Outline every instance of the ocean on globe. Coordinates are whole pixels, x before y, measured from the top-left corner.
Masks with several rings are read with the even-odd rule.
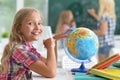
[[[67,55],[68,54],[74,58],[80,60],[84,60],[88,59],[94,55],[95,55],[95,54],[97,51],[99,46],[98,39],[98,38],[95,33],[91,30],[87,28],[79,27],[81,28],[77,28],[70,33],[68,37],[69,38],[66,38],[65,42],[65,46],[67,50],[66,53],[67,51]]]

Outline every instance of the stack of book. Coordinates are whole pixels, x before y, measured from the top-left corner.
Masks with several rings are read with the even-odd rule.
[[[116,54],[102,61],[94,66],[90,69],[89,70],[87,73],[88,74],[92,74],[102,77],[107,78],[111,80],[120,80],[120,54]],[[111,67],[109,66],[114,65]],[[114,66],[116,67],[113,67]]]

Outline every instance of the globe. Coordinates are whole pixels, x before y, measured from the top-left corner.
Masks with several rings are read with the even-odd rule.
[[[78,71],[82,72],[86,72],[87,71],[84,65],[84,63],[90,62],[91,60],[90,58],[96,54],[99,46],[98,39],[97,35],[91,30],[87,28],[81,27],[79,28],[71,29],[66,32],[66,34],[69,36],[66,38],[64,38],[63,43],[63,47],[69,58],[78,63],[82,63],[79,69],[74,69],[71,71],[76,72],[80,72]]]

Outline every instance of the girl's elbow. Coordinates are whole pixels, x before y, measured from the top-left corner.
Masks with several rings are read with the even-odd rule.
[[[50,78],[54,78],[56,75],[56,73],[52,73],[50,76]]]
[[[49,78],[54,78],[56,76],[56,72],[54,71],[53,71],[49,73],[48,76],[45,76]]]
[[[100,32],[99,35],[102,36],[106,35],[106,32]]]
[[[106,32],[102,32],[101,34],[102,36],[106,35]]]

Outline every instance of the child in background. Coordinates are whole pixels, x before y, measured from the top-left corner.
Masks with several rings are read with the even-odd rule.
[[[72,29],[76,28],[76,21],[75,23],[74,18],[72,12],[73,11],[67,10],[63,11],[62,11],[60,15],[56,29],[56,33],[58,33],[63,32],[63,33],[70,29],[71,28]],[[62,48],[62,45],[63,41],[61,40],[58,45],[59,48]]]
[[[63,32],[65,32],[72,27],[76,27],[76,24],[74,20],[72,19],[74,19],[73,16],[72,11],[68,10],[64,10],[66,11],[61,12],[58,22],[56,29],[56,33]]]
[[[109,56],[110,51],[114,46],[114,35],[116,24],[116,18],[115,9],[115,5],[114,0],[99,0],[99,14],[97,15],[94,9],[92,9],[88,10],[89,14],[95,18],[98,22],[98,29],[96,30],[92,30],[98,35],[99,41],[99,48],[98,55],[99,61],[103,60]]]
[[[32,45],[33,41],[34,41],[38,40],[43,31],[42,18],[38,10],[37,10],[33,8],[22,8],[16,13],[12,27],[11,34],[10,32],[9,42],[6,46],[4,50],[3,55],[1,60],[0,71],[0,80],[32,80],[32,74],[31,70],[43,76],[48,77],[54,77],[56,74],[56,65],[55,48],[55,41],[62,38],[66,37],[65,33],[63,33],[57,34],[52,37],[45,40],[43,42],[44,45],[47,50],[47,58],[42,57]]]

